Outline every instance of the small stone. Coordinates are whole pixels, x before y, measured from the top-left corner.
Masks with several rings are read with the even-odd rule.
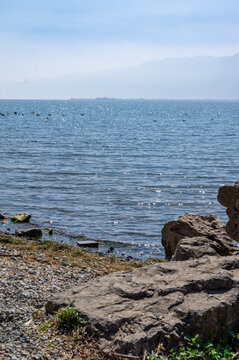
[[[3,220],[7,218],[6,216],[1,213],[0,214],[0,220]]]
[[[77,244],[79,247],[87,247],[98,248],[99,245],[98,242],[94,241],[78,241]]]
[[[28,326],[34,321],[31,319],[28,321],[23,325]]]
[[[54,234],[53,233],[53,232],[52,228],[47,227],[42,230],[43,232],[44,233],[48,233],[50,235]]]
[[[29,221],[31,217],[31,215],[23,212],[19,213],[18,213],[11,217],[11,221],[16,222],[14,223],[21,222],[29,222]]]
[[[39,238],[42,236],[42,232],[41,229],[37,228],[32,228],[28,229],[19,231],[17,229],[15,233],[18,236],[20,236],[32,238]]]

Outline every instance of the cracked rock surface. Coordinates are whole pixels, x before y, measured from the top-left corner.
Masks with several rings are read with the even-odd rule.
[[[150,351],[161,344],[167,349],[176,345],[177,341],[185,335],[191,335],[198,333],[207,338],[211,332],[220,333],[221,328],[225,323],[232,329],[239,326],[238,312],[239,308],[239,257],[235,256],[222,257],[212,256],[205,256],[200,259],[162,263],[136,269],[132,271],[125,271],[111,274],[95,280],[90,281],[86,284],[58,294],[48,300],[47,311],[52,312],[62,305],[68,305],[73,301],[76,308],[92,323],[99,338],[100,344],[107,350],[127,354],[140,355],[146,350]]]

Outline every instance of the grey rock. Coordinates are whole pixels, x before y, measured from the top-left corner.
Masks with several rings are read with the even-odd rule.
[[[166,222],[162,230],[162,244],[165,250],[166,258],[170,259],[174,254],[177,245],[180,240],[184,238],[201,237],[207,238],[209,245],[220,255],[226,256],[234,253],[234,245],[232,239],[228,235],[225,230],[223,222],[214,215],[202,215],[189,213],[185,213],[185,214],[179,217],[175,220],[170,221]]]
[[[60,307],[68,305],[74,301],[74,306],[92,325],[95,332],[98,336],[100,345],[107,351],[114,351],[125,354],[141,355],[145,350],[150,351],[154,349],[161,343],[166,350],[176,345],[179,339],[186,335],[193,335],[198,333],[207,340],[211,332],[219,334],[223,325],[227,324],[230,329],[238,329],[239,319],[236,315],[239,310],[239,257],[235,256],[222,257],[210,256],[205,256],[199,259],[177,262],[160,263],[130,271],[114,273],[92,281],[88,283],[56,295],[47,302],[46,307],[47,313],[52,313]]]
[[[40,238],[42,236],[42,232],[41,229],[37,228],[28,228],[30,229],[22,230],[20,231],[16,230],[16,235],[25,237],[34,238]]]
[[[172,258],[172,261],[183,261],[191,259],[196,259],[206,255],[209,256],[219,256],[216,251],[212,248],[208,242],[208,239],[204,237],[196,237],[192,238],[185,238],[181,239],[178,243],[174,254]]]
[[[218,193],[218,199],[219,203],[227,208],[226,211],[229,218],[229,220],[227,224],[226,225],[226,230],[227,232],[234,240],[239,241],[239,182],[237,182],[233,185],[225,185],[220,187]]]
[[[26,290],[27,291],[22,291],[22,296],[29,298],[30,298],[31,294],[31,292]]]
[[[78,245],[76,246],[83,247],[98,248],[99,247],[99,243],[95,241],[91,241],[83,240],[84,241],[78,241],[76,244]]]

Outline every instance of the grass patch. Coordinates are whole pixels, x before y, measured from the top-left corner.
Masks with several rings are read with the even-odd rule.
[[[210,339],[208,341],[204,341],[197,335],[194,337],[185,337],[185,343],[180,345],[176,348],[172,349],[169,353],[165,355],[161,355],[153,352],[146,356],[146,360],[165,360],[169,359],[174,360],[198,359],[205,360],[226,360],[235,358],[236,355],[239,349],[239,334],[224,329],[222,338],[217,339],[215,335],[211,335]]]
[[[28,241],[23,238],[12,235],[4,234],[5,233],[0,233],[0,243],[5,244],[9,244],[18,246],[18,245],[22,246],[27,245]]]
[[[52,359],[57,357],[58,358],[70,359],[83,360],[104,360],[106,359],[104,355],[101,351],[90,325],[75,308],[73,304],[69,306],[59,308],[57,312],[49,317],[46,321],[42,322],[46,318],[46,314],[42,313],[36,314],[38,315],[33,317],[38,320],[38,333],[39,339],[47,337],[48,338],[47,351],[53,352],[52,355],[53,355]],[[59,341],[60,340],[61,345],[59,348]],[[64,357],[67,353],[68,357]]]
[[[56,312],[55,317],[58,327],[65,327],[69,329],[78,328],[83,328],[87,326],[87,322],[83,319],[82,315],[74,308],[73,304],[71,305],[66,307],[62,307]]]
[[[39,330],[41,331],[45,331],[50,328],[55,327],[57,329],[63,329],[67,331],[71,331],[79,329],[84,330],[88,327],[89,329],[89,325],[87,322],[82,316],[75,308],[73,303],[70,305],[65,307],[61,307],[56,311],[54,315],[51,316],[49,320],[48,320],[42,324],[39,325]],[[33,317],[37,318],[40,315],[33,313]]]

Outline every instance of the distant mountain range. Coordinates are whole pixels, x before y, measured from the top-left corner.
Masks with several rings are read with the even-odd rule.
[[[57,78],[48,78],[40,80],[17,83],[0,83],[0,98],[40,98],[44,99],[81,98],[109,97],[120,98],[149,98],[153,99],[157,98],[182,99],[239,99],[239,53],[232,56],[218,57],[205,56],[199,57],[190,57],[168,58],[163,60],[146,62],[140,65],[131,67],[126,67],[84,74],[80,73],[67,75]]]

